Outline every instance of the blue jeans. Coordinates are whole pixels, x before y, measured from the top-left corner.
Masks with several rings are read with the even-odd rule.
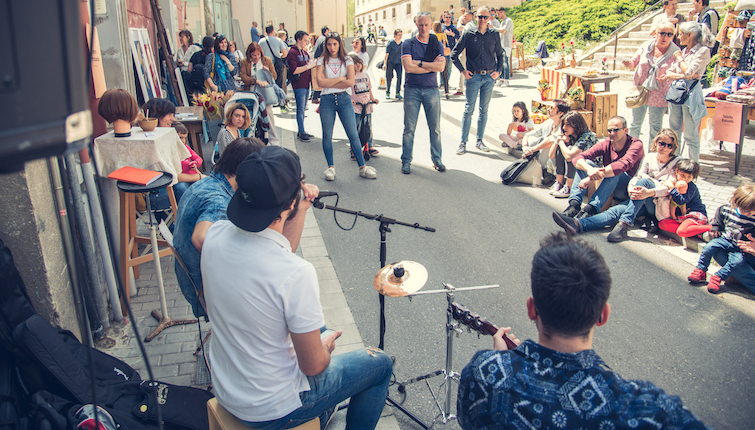
[[[473,74],[471,78],[466,81],[466,102],[462,122],[461,142],[466,144],[471,124],[472,116],[479,92],[479,114],[477,126],[477,140],[482,141],[487,121],[488,106],[492,95],[495,82],[489,74]]]
[[[397,64],[388,64],[386,67],[386,90],[388,94],[390,94],[390,90],[394,72],[395,72],[396,76],[396,89],[395,94],[401,94],[401,88],[403,71],[401,63]]]
[[[293,90],[295,98],[296,104],[296,116],[298,128],[298,132],[301,134],[305,134],[304,123],[304,118],[307,100],[309,95],[309,88],[297,88]]]
[[[351,148],[354,153],[359,166],[363,166],[365,162],[362,154],[361,143],[358,135],[353,107],[350,95],[345,92],[334,94],[328,94],[320,96],[320,116],[323,136],[322,137],[322,144],[324,153],[328,166],[334,166],[332,142],[332,137],[336,114],[337,113],[351,144]]]
[[[151,210],[167,210],[171,209],[170,201],[167,192],[167,188],[163,188],[158,191],[157,194],[149,193],[150,204]],[[191,182],[177,182],[173,187],[174,194],[177,206],[185,191],[194,183]]]
[[[361,120],[361,118],[362,114],[356,113],[355,116],[355,120],[358,125]],[[371,112],[370,114],[366,114],[366,120],[370,127],[371,129]],[[368,144],[371,149],[372,146],[372,132],[369,139]]]
[[[375,349],[369,352],[364,348],[332,357],[329,366],[319,375],[307,377],[311,390],[299,393],[302,404],[300,408],[279,419],[265,422],[243,422],[250,427],[260,430],[275,430],[292,428],[303,424],[319,416],[322,426],[327,422],[328,412],[345,399],[350,398],[345,427],[350,430],[373,430],[377,424],[384,406],[392,371],[392,361],[388,355],[382,351]]]
[[[630,136],[639,138],[640,137],[642,125],[649,110],[649,138],[644,142],[647,142],[646,154],[649,152],[650,142],[656,137],[662,126],[663,117],[667,107],[660,107],[648,106],[647,104],[637,108],[632,108],[632,120],[630,128]]]
[[[743,263],[734,265],[730,270],[729,277],[734,277],[749,290],[755,295],[755,256],[745,252]],[[726,266],[732,253],[720,250],[715,253],[713,257],[722,267]]]
[[[669,127],[676,132],[681,142],[682,128],[684,140],[688,148],[689,157],[695,161],[699,161],[700,147],[700,136],[698,130],[699,123],[695,122],[692,117],[689,108],[685,105],[679,105],[668,102],[669,118]]]
[[[646,213],[651,215],[655,215],[655,206],[654,197],[649,197],[641,200],[629,200],[627,203],[627,208],[621,216],[620,220],[631,226],[634,222],[635,218],[642,213]],[[642,178],[637,181],[636,185],[644,187],[648,189],[654,189],[656,185],[654,181],[648,178]]]
[[[744,264],[744,256],[740,249],[736,245],[726,238],[720,237],[712,240],[705,245],[698,261],[697,268],[707,272],[711,260],[717,253],[722,252],[727,254],[726,262],[716,274],[724,281],[731,275],[733,269],[738,266]]]
[[[620,175],[608,178],[604,178],[601,182],[598,188],[593,195],[589,203],[599,212],[605,203],[613,194],[616,188],[626,188],[631,178],[627,173],[621,173]],[[587,190],[579,188],[579,183],[587,176],[586,171],[578,169],[576,173],[569,198],[570,203],[573,200],[582,203],[583,197]],[[586,160],[592,167],[596,166],[592,161]]]
[[[442,152],[440,133],[440,96],[437,88],[423,88],[405,87],[404,102],[404,129],[402,141],[402,145],[403,149],[401,159],[403,163],[411,163],[413,156],[414,137],[420,106],[423,106],[430,133],[431,159],[434,163],[441,160]]]
[[[610,207],[607,210],[590,217],[577,220],[581,227],[581,232],[586,232],[594,230],[606,228],[611,226],[618,222],[623,213],[627,210],[627,205],[625,201],[624,203]]]

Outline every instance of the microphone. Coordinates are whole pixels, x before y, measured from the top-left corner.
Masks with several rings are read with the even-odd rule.
[[[325,191],[320,191],[318,195],[312,204],[315,208],[321,209],[324,208],[324,203],[320,202],[320,198],[335,196],[338,198],[338,194],[337,192]]]

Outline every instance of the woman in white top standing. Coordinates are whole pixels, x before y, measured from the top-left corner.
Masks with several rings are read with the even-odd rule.
[[[369,59],[370,61],[369,55],[367,52],[366,42],[365,38],[361,37],[355,37],[352,42],[353,51],[349,52],[349,54],[356,54],[363,61],[365,70],[367,70],[369,65]]]
[[[318,59],[316,72],[318,84],[322,87],[319,110],[322,129],[322,142],[324,154],[329,167],[324,172],[326,180],[331,181],[335,179],[335,169],[333,157],[332,139],[335,117],[337,113],[351,144],[351,148],[359,165],[359,176],[373,180],[377,177],[376,170],[372,167],[365,165],[360,140],[358,135],[354,111],[351,100],[351,88],[354,84],[355,71],[352,59],[347,56],[340,37],[337,33],[332,33],[325,39],[325,48],[322,56]]]
[[[201,48],[194,44],[192,33],[188,30],[182,30],[179,34],[179,40],[181,45],[177,50],[175,55],[176,59],[176,65],[180,68],[182,72],[189,72],[188,68],[192,55],[197,52],[201,51]]]

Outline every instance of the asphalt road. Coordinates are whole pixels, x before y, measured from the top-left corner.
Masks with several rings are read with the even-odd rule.
[[[325,182],[322,172],[327,168],[319,139],[296,143],[308,181],[340,195],[338,206],[436,228],[434,233],[393,225],[387,236],[387,261],[414,260],[426,266],[430,278],[423,290],[439,290],[445,282],[458,288],[494,284],[501,288],[457,293],[454,299],[499,326],[511,326],[519,339],[537,339],[536,327],[526,316],[525,301],[529,294],[529,265],[543,235],[559,230],[550,217],[552,209],[565,207],[565,201],[533,198],[531,186],[503,186],[497,176],[507,163],[494,153],[482,153],[473,149],[466,155],[456,156],[460,130],[446,121],[441,122],[446,173],[435,172],[430,165],[428,128],[421,112],[415,139],[414,160],[411,176],[399,172],[404,109],[399,101],[385,102],[382,90],[375,94],[381,101],[373,115],[374,144],[382,153],[367,163],[377,168],[378,180],[358,178],[357,164],[349,159],[348,145],[342,126],[336,121],[334,147],[337,176],[334,182]],[[685,280],[692,266],[651,244],[635,238],[618,245],[605,242],[605,232],[593,232],[582,237],[596,244],[612,270],[611,321],[596,330],[594,348],[611,368],[627,379],[647,379],[683,400],[684,404],[710,426],[721,429],[751,428],[755,418],[755,382],[751,362],[755,335],[752,318],[706,292],[704,287],[691,287]],[[337,227],[332,210],[316,210],[315,215],[364,343],[378,345],[378,295],[371,284],[379,266],[380,224],[360,217],[350,232]],[[413,298],[386,298],[387,331],[384,349],[396,358],[395,375],[399,382],[442,368],[445,362],[446,297],[442,293]],[[491,348],[493,339],[466,333],[453,340],[453,371],[460,372],[476,350]],[[429,423],[439,413],[426,386],[419,382],[408,387],[404,405]],[[308,133],[321,136],[319,117],[310,105],[305,122]],[[337,222],[348,229],[355,217],[338,213]],[[489,121],[508,121],[509,112],[491,112]],[[397,413],[402,430],[420,428]],[[278,122],[283,128],[296,130],[293,115]],[[441,380],[437,377],[428,381],[436,392]],[[402,401],[393,386],[390,395]],[[448,427],[459,428],[455,421]]]

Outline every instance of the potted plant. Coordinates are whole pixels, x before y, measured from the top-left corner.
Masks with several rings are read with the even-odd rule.
[[[550,82],[546,79],[543,79],[538,82],[538,91],[540,92],[541,96],[541,100],[548,100],[548,96],[550,92],[551,86]]]
[[[581,108],[584,104],[584,92],[581,86],[574,86],[568,90],[567,89],[566,95],[566,99],[570,101],[572,109],[577,109]]]

